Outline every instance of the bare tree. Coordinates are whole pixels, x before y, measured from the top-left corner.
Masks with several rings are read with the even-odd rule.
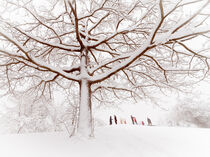
[[[74,113],[74,108],[71,106],[67,106],[63,103],[59,104],[57,104],[51,100],[41,99],[33,101],[35,102],[32,101],[34,97],[30,93],[30,95],[19,93],[20,94],[16,94],[17,98],[11,97],[10,99],[13,105],[9,103],[0,104],[5,108],[0,112],[1,116],[0,115],[1,126],[1,133],[19,133],[38,132],[42,132],[57,131],[68,130],[66,131],[72,130],[73,117]]]
[[[191,126],[195,127],[208,128],[210,127],[209,119],[210,111],[209,98],[205,99],[200,99],[195,95],[202,95],[197,91],[195,92],[192,93],[194,94],[188,95],[186,96],[180,99],[181,98],[178,99],[177,104],[173,107],[172,107],[170,111],[164,119],[165,119],[165,124],[175,126],[182,126],[187,127]]]
[[[1,74],[5,76],[1,83],[2,87],[8,88],[8,92],[17,91],[37,92],[37,96],[47,95],[51,96],[53,90],[60,87],[64,90],[72,90],[79,95],[80,102],[79,107],[78,133],[93,136],[94,129],[93,124],[91,97],[102,102],[105,94],[108,98],[111,92],[117,97],[121,97],[120,93],[125,97],[140,97],[147,94],[152,88],[176,88],[183,83],[183,79],[190,82],[194,77],[201,78],[205,76],[209,69],[207,52],[210,50],[206,46],[202,50],[198,51],[193,47],[197,38],[202,41],[209,40],[209,0],[178,0],[174,1],[160,0],[132,0],[128,1],[120,0],[52,0],[46,1],[24,0],[1,0],[1,4],[2,10],[0,18],[0,46]],[[196,8],[189,11],[189,8]]]

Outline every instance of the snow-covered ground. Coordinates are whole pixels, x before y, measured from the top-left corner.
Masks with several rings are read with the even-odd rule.
[[[146,126],[135,126],[126,124],[128,125],[117,125],[102,127],[95,129],[96,137],[92,139],[76,138],[69,138],[67,133],[46,133],[24,134],[0,135],[0,156],[3,157],[210,157],[210,129],[180,128],[159,127],[155,126],[150,127]]]

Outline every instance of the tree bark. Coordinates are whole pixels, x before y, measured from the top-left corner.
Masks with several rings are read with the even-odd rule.
[[[80,102],[79,113],[78,124],[78,128],[77,132],[81,135],[86,136],[90,136],[90,137],[94,136],[94,130],[93,121],[92,112],[91,95],[91,83],[86,79],[82,79],[80,83]]]

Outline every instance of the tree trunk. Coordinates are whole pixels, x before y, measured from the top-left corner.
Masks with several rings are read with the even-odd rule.
[[[81,135],[86,136],[90,136],[90,137],[94,136],[94,130],[92,114],[91,93],[91,84],[86,79],[82,79],[80,83],[80,100],[79,115],[78,124],[78,128],[77,132]]]

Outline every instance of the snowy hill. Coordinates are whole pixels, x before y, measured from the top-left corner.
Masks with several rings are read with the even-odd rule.
[[[182,128],[154,127],[141,126],[123,125],[113,126],[102,127],[96,129],[96,138],[90,140],[81,138],[68,138],[68,133],[48,133],[38,134],[0,135],[0,156],[3,157],[84,157],[154,157],[210,157],[210,130],[208,129]]]

